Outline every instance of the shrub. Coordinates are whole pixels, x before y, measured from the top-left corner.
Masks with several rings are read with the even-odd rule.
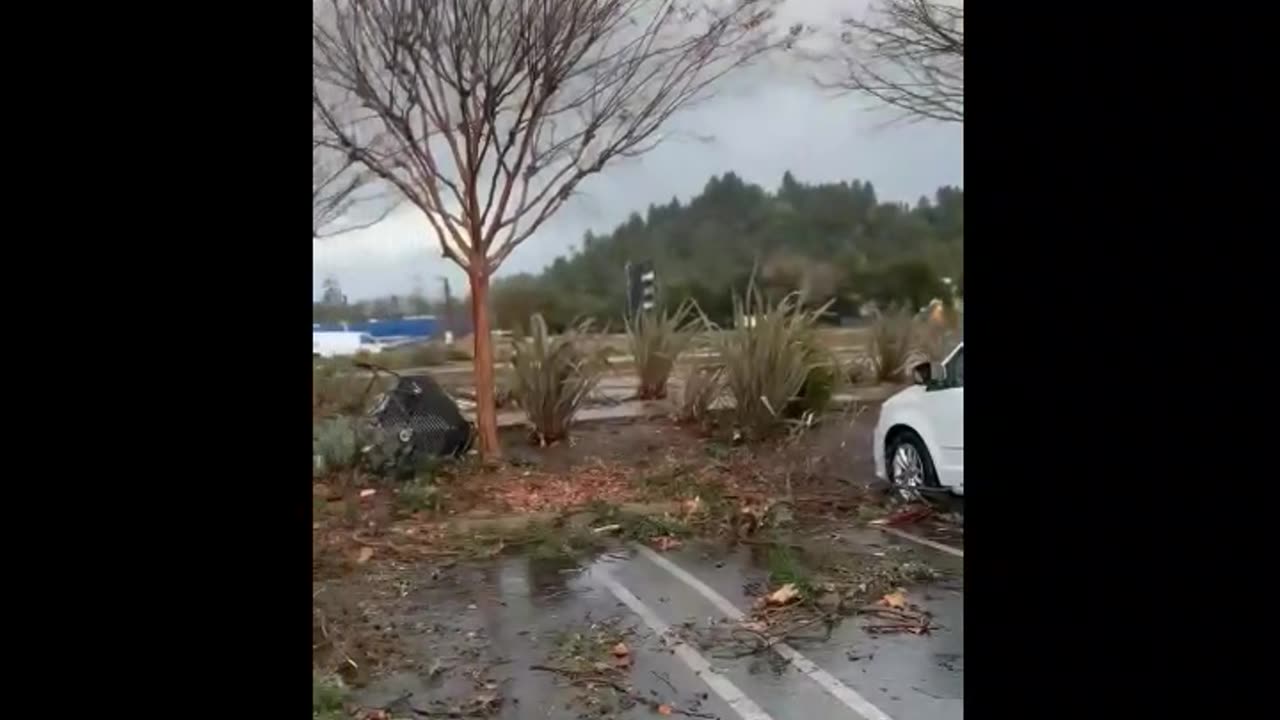
[[[551,338],[541,314],[531,317],[532,335],[526,340],[512,338],[513,394],[533,426],[539,443],[543,445],[559,440],[567,435],[574,416],[604,374],[605,362],[598,354],[586,354],[578,347],[580,337],[591,332],[590,321],[584,322],[558,337]]]
[[[348,716],[344,707],[349,691],[338,676],[318,676],[313,673],[313,720],[339,720]]]
[[[753,279],[743,297],[733,298],[735,327],[718,333],[713,341],[725,366],[725,384],[735,403],[734,414],[738,425],[755,437],[763,437],[783,424],[788,405],[797,395],[814,368],[831,365],[831,358],[825,353],[816,352],[818,345],[814,333],[816,321],[831,303],[808,311],[803,307],[798,293],[791,293],[775,304],[768,303],[756,287]]]
[[[710,366],[693,366],[684,377],[678,418],[681,422],[702,423],[707,419],[711,407],[723,391],[723,377],[724,369],[722,365]]]
[[[843,384],[838,362],[833,359],[829,363],[811,368],[806,376],[796,397],[791,404],[792,414],[797,417],[806,413],[821,414],[828,408],[839,386]]]
[[[638,397],[642,399],[652,399],[665,398],[668,380],[679,354],[687,348],[696,336],[700,323],[700,317],[694,313],[696,306],[692,301],[687,300],[673,311],[640,312],[637,316],[624,319],[629,349],[634,359],[635,369],[639,382]]]
[[[911,360],[918,356],[916,348],[918,325],[910,313],[901,309],[894,309],[878,315],[872,324],[869,354],[869,361],[875,377],[879,382],[890,382],[901,379]]]
[[[442,365],[447,361],[447,350],[443,345],[433,342],[429,342],[414,345],[405,349],[404,356],[408,367],[426,367]]]
[[[343,416],[325,418],[313,423],[313,454],[314,472],[317,478],[357,467],[360,461],[359,422],[356,418]]]
[[[439,487],[435,484],[430,476],[419,476],[399,488],[396,492],[397,503],[405,512],[412,513],[427,511],[435,511],[441,509],[442,499]]]
[[[336,363],[331,362],[313,367],[313,418],[334,415],[360,415],[365,411],[366,405],[377,393],[385,391],[392,381],[385,377],[375,381],[366,374],[357,372],[350,364]]]
[[[874,380],[876,379],[874,364],[868,354],[861,354],[852,358],[845,368],[845,376],[850,384],[857,385]]]

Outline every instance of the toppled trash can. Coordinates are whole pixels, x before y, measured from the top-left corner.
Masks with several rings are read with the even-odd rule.
[[[462,415],[455,401],[428,375],[407,376],[367,363],[355,363],[359,367],[371,370],[375,373],[388,372],[397,378],[397,383],[377,400],[369,414],[370,423],[382,433],[384,442],[397,443],[404,452],[417,458],[430,457],[452,457],[464,454],[470,449],[473,435],[471,425]]]

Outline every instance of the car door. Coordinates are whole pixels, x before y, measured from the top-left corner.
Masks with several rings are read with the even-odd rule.
[[[964,404],[964,348],[962,343],[943,363],[944,381],[925,393],[926,407],[934,432],[937,449],[935,464],[940,484],[963,492]]]

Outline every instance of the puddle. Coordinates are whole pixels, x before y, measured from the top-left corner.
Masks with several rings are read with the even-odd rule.
[[[486,717],[517,719],[535,717],[564,720],[598,716],[645,720],[656,716],[645,702],[593,716],[603,708],[585,706],[582,691],[554,673],[534,670],[531,666],[546,664],[567,633],[582,632],[594,622],[615,621],[626,634],[634,662],[626,681],[641,696],[725,718],[737,717],[709,688],[671,649],[670,642],[619,601],[604,581],[605,574],[634,594],[661,622],[675,628],[686,622],[704,625],[724,617],[706,597],[645,557],[628,552],[600,556],[581,564],[562,557],[510,556],[483,563],[411,570],[403,589],[364,599],[362,607],[397,628],[405,667],[384,674],[354,693],[355,702],[374,709],[396,703],[403,714],[448,712],[497,694],[501,700]],[[962,594],[930,591],[911,598],[929,606],[942,628],[930,636],[868,636],[854,618],[840,624],[828,640],[795,645],[804,655],[896,718],[952,719],[963,717]],[[857,717],[809,678],[774,653],[738,658],[717,657],[711,649],[694,647],[721,673],[774,717]],[[740,608],[748,609],[768,578],[768,546],[691,543],[684,548],[664,555]],[[876,533],[887,553],[890,543]]]

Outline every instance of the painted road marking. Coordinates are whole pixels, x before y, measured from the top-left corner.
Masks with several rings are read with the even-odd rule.
[[[852,689],[784,642],[779,642],[771,646],[777,653],[856,713],[867,720],[893,720],[890,716]],[[643,545],[633,544],[639,552],[702,595],[728,617],[735,620],[743,619],[745,614],[712,588],[665,557]]]
[[[603,585],[647,624],[655,633],[666,639],[675,654],[743,720],[774,720],[771,716],[750,699],[747,695],[726,677],[715,671],[707,660],[686,643],[669,635],[670,627],[658,617],[656,613],[614,578],[606,567],[598,565],[591,571],[598,575]]]
[[[934,541],[924,537],[903,531],[896,528],[881,526],[876,526],[882,531],[900,538],[926,546],[957,557],[964,558],[963,550]]]

